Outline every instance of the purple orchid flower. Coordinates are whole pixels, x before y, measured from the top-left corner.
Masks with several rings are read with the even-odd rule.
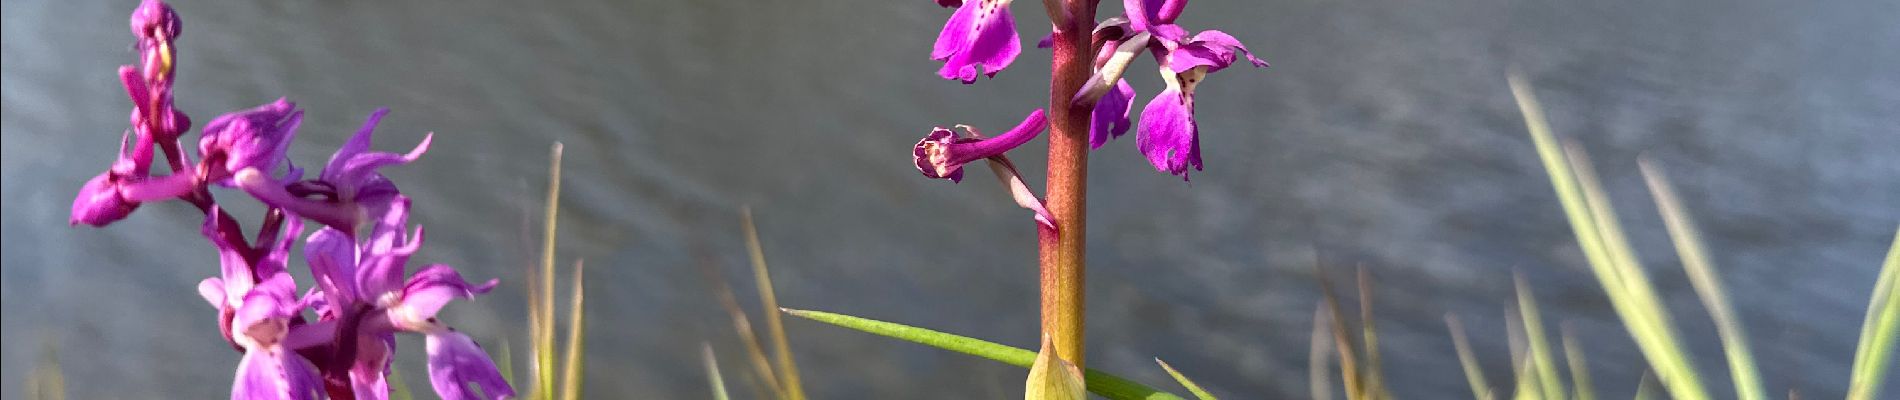
[[[324,387],[314,364],[294,351],[292,337],[298,328],[311,331],[324,330],[303,325],[293,327],[290,323],[301,308],[294,298],[294,282],[288,273],[280,272],[252,287],[243,297],[232,322],[232,335],[246,352],[239,364],[232,390],[232,399],[325,399]]]
[[[206,166],[199,174],[202,180],[230,185],[229,179],[235,172],[251,168],[273,173],[287,164],[286,153],[304,114],[291,101],[281,98],[275,101],[247,110],[229,113],[216,118],[207,123],[199,144],[200,154]]]
[[[1053,215],[1043,206],[1043,201],[1030,190],[1013,164],[1005,155],[1006,152],[1025,143],[1040,134],[1048,126],[1043,110],[1037,108],[1023,122],[1003,135],[992,138],[984,138],[975,128],[965,125],[956,126],[965,131],[966,136],[958,136],[954,130],[938,127],[914,146],[913,157],[915,165],[922,174],[931,179],[946,179],[961,183],[963,165],[979,160],[986,160],[998,179],[1009,188],[1012,198],[1021,206],[1034,212],[1035,219],[1048,229],[1055,229]]]
[[[959,5],[958,9],[946,22],[933,48],[931,59],[944,62],[938,73],[941,77],[969,84],[975,82],[978,75],[986,75],[993,78],[996,73],[1008,67],[1021,51],[1020,39],[1009,11],[1010,0],[974,0],[966,2],[958,0],[938,0],[938,4],[944,6]]]
[[[968,163],[1000,155],[1025,143],[1039,135],[1048,126],[1043,109],[1037,109],[1027,116],[1021,124],[1001,135],[993,138],[959,137],[954,131],[941,127],[934,128],[932,132],[916,144],[913,149],[914,162],[919,171],[931,179],[948,179],[959,183],[962,177],[962,166]],[[959,126],[966,130],[974,135],[974,130],[966,126]]]
[[[455,298],[468,299],[494,289],[498,280],[472,285],[448,265],[429,265],[411,275],[405,273],[405,263],[421,246],[423,230],[418,226],[412,233],[405,231],[411,200],[395,194],[364,240],[356,240],[334,227],[323,227],[306,241],[306,255],[323,297],[305,302],[320,305],[320,317],[327,321],[345,321],[341,326],[354,326],[354,331],[339,334],[355,335],[355,353],[347,355],[349,381],[360,398],[387,398],[386,376],[394,349],[394,333],[407,332],[427,334],[432,344],[453,331],[435,317],[439,310]],[[466,336],[458,339],[468,345],[455,344],[439,351],[434,343],[429,346],[432,372],[441,364],[460,373],[431,374],[439,394],[446,399],[472,399],[468,385],[480,387],[487,396],[495,398],[514,396],[513,389],[500,379],[488,379],[480,371],[498,371],[496,366]]]
[[[266,204],[284,209],[293,214],[312,219],[346,233],[351,233],[373,213],[381,213],[400,192],[395,185],[377,171],[381,167],[405,164],[415,160],[425,153],[432,140],[433,134],[427,136],[407,154],[398,154],[368,151],[375,126],[388,113],[388,109],[377,109],[368,119],[359,131],[334,154],[315,180],[286,183],[272,178],[256,167],[236,171],[235,180],[239,187]]]
[[[1152,52],[1161,66],[1160,73],[1167,88],[1152,99],[1144,108],[1138,130],[1138,147],[1156,169],[1188,179],[1187,167],[1191,166],[1197,171],[1203,168],[1198,141],[1198,125],[1194,118],[1194,90],[1207,75],[1233,65],[1242,54],[1256,67],[1266,67],[1267,63],[1255,57],[1233,37],[1220,31],[1208,30],[1187,38],[1185,30],[1173,24],[1153,26],[1154,40],[1162,46]]]
[[[319,345],[333,337],[335,328],[329,324],[305,324],[297,317],[304,305],[294,299],[295,283],[284,267],[289,250],[302,226],[297,220],[287,221],[285,229],[290,233],[254,265],[247,262],[239,249],[216,234],[218,218],[208,218],[203,230],[221,254],[221,275],[200,282],[198,289],[207,302],[220,309],[222,333],[245,353],[238,367],[232,389],[232,399],[324,399],[323,384],[315,365],[295,351]]]
[[[1174,22],[1185,8],[1187,0],[1124,0],[1125,16],[1106,19],[1094,31],[1095,41],[1102,45],[1096,59],[1094,75],[1075,96],[1076,105],[1092,105],[1090,137],[1091,147],[1098,148],[1107,141],[1126,132],[1135,91],[1120,77],[1141,50],[1148,50],[1157,61],[1166,88],[1144,106],[1138,128],[1138,148],[1156,169],[1187,179],[1189,166],[1198,171],[1203,168],[1198,141],[1198,126],[1194,118],[1193,94],[1196,87],[1207,75],[1235,64],[1243,57],[1257,67],[1267,67],[1267,63],[1257,58],[1232,36],[1217,30],[1204,31],[1191,36]]]

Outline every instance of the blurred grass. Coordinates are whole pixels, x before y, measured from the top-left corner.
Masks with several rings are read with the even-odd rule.
[[[776,366],[775,372],[780,379],[782,398],[790,400],[802,400],[806,398],[794,359],[790,351],[788,342],[780,314],[772,311],[780,309],[777,300],[751,210],[748,206],[741,209],[743,228],[755,278],[773,347],[773,354]]]
[[[1900,335],[1900,308],[1895,305],[1900,302],[1900,289],[1896,289],[1896,280],[1900,280],[1900,230],[1897,229],[1893,243],[1885,258],[1877,279],[1856,349],[1855,359],[1852,366],[1848,400],[1868,400],[1875,399],[1888,374],[1887,369],[1896,357],[1893,353],[1896,337]]]
[[[1702,400],[1710,397],[1676,335],[1670,316],[1661,304],[1623,234],[1614,213],[1581,149],[1573,145],[1560,148],[1529,85],[1520,76],[1513,74],[1507,78],[1541,159],[1586,258],[1617,313],[1668,391],[1679,400]]]
[[[557,342],[555,297],[556,285],[555,264],[563,145],[557,142],[552,145],[549,172],[549,185],[547,190],[541,261],[537,268],[529,274],[530,324],[529,328],[532,356],[529,378],[530,384],[523,399],[553,400],[558,397],[564,400],[581,399],[584,372],[585,336],[583,263],[577,259],[572,278],[565,354],[558,359],[555,355]],[[504,358],[509,358],[504,342]]]
[[[43,343],[40,358],[26,378],[25,393],[27,399],[38,400],[66,400],[66,383],[57,352],[57,342],[50,338]]]
[[[713,349],[709,343],[702,343],[702,359],[708,375],[713,400],[729,400],[729,395],[726,389],[722,373],[720,371]]]
[[[1645,159],[1640,159],[1638,164],[1657,206],[1692,285],[1716,324],[1730,367],[1731,376],[1736,388],[1737,398],[1743,400],[1765,400],[1766,395],[1739,317],[1728,300],[1720,280],[1694,226],[1668,180],[1654,164]]]

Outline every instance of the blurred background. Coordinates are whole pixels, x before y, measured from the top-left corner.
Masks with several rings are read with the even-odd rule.
[[[1645,366],[1576,247],[1503,78],[1513,66],[1535,84],[1556,131],[1589,149],[1630,234],[1717,398],[1732,391],[1712,326],[1681,270],[1634,163],[1642,154],[1673,176],[1745,321],[1770,392],[1839,398],[1878,264],[1900,221],[1900,5],[1886,0],[1500,1],[1201,0],[1179,20],[1190,29],[1225,29],[1274,66],[1223,70],[1200,87],[1197,103],[1207,169],[1188,183],[1150,168],[1128,136],[1091,155],[1089,240],[1089,365],[1163,387],[1174,387],[1150,359],[1161,356],[1220,395],[1236,398],[1306,397],[1308,339],[1318,293],[1313,264],[1323,261],[1342,282],[1358,264],[1372,272],[1387,376],[1392,392],[1412,398],[1461,398],[1469,394],[1441,316],[1462,315],[1493,383],[1511,376],[1503,325],[1514,269],[1528,276],[1550,325],[1571,323],[1586,349],[1600,394],[1629,396]],[[475,278],[504,280],[500,291],[447,308],[445,319],[495,349],[509,342],[516,361],[527,360],[524,277],[536,251],[550,143],[566,143],[559,263],[587,259],[589,319],[587,392],[597,397],[702,398],[709,396],[696,351],[703,340],[717,347],[736,394],[749,395],[741,349],[701,270],[708,265],[731,279],[750,308],[753,298],[737,210],[752,205],[783,305],[904,322],[1030,348],[1037,338],[1034,232],[1029,218],[988,178],[955,184],[921,178],[908,162],[908,148],[932,126],[966,123],[998,132],[1046,102],[1047,52],[1029,48],[1003,73],[969,86],[936,78],[928,49],[950,11],[925,1],[275,1],[176,1],[184,22],[177,102],[196,122],[287,96],[308,110],[291,158],[316,167],[378,106],[395,109],[379,128],[376,148],[403,151],[432,131],[437,141],[421,162],[385,170],[417,202],[415,218],[430,234],[414,265],[448,262]],[[16,399],[30,370],[53,351],[76,399],[224,397],[238,358],[217,336],[213,311],[193,292],[196,282],[215,273],[217,257],[197,235],[200,214],[182,203],[152,204],[108,229],[67,227],[68,207],[79,185],[109,164],[130,109],[113,71],[135,61],[126,20],[136,1],[4,0],[4,19],[4,252],[0,395]],[[786,329],[814,398],[1007,398],[1019,396],[1023,369],[794,318]],[[398,366],[414,388],[425,388],[420,342],[405,339]],[[1026,42],[1048,32],[1038,5],[1024,0],[1014,8]],[[1033,186],[1041,187],[1043,140],[1014,156]],[[1162,86],[1145,56],[1130,71],[1143,103]],[[226,203],[251,203],[237,192],[220,192]],[[237,210],[251,230],[259,209]]]

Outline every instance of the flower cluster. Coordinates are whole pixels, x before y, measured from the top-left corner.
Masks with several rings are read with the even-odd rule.
[[[500,399],[515,394],[486,353],[472,340],[436,318],[437,311],[454,299],[468,299],[491,290],[498,281],[471,284],[449,266],[437,264],[410,271],[405,264],[421,247],[423,230],[406,225],[412,203],[377,169],[416,160],[427,148],[428,138],[407,154],[370,151],[371,134],[387,110],[377,110],[357,133],[337,151],[314,179],[303,179],[303,171],[289,161],[286,153],[304,114],[295,104],[284,99],[217,117],[203,127],[195,163],[182,147],[181,136],[192,127],[190,120],[173,106],[172,89],[180,22],[175,11],[160,0],[146,0],[132,13],[131,24],[141,58],[138,67],[124,66],[119,72],[135,110],[117,158],[107,171],[86,183],[73,203],[71,223],[104,226],[126,217],[144,203],[177,199],[198,207],[207,216],[200,230],[220,255],[220,273],[199,283],[198,293],[218,311],[218,332],[241,354],[232,388],[232,399],[386,399],[396,333],[423,334],[432,386],[444,399]],[[267,208],[254,244],[208,190],[211,186],[237,187]],[[289,254],[300,240],[316,286],[301,295],[287,267]],[[152,164],[162,152],[170,165],[169,175],[153,175]],[[322,226],[303,238],[305,218]]]
[[[1124,15],[1108,18],[1097,24],[1090,41],[1095,54],[1093,74],[1073,99],[1073,104],[1090,108],[1089,141],[1091,148],[1098,148],[1127,132],[1136,91],[1121,75],[1144,49],[1156,60],[1165,88],[1152,98],[1143,109],[1138,127],[1137,147],[1157,170],[1187,178],[1189,169],[1202,170],[1197,124],[1194,118],[1194,92],[1206,76],[1244,60],[1258,67],[1268,66],[1230,35],[1214,29],[1192,34],[1174,23],[1185,8],[1187,0],[1124,0]],[[978,75],[994,76],[1020,53],[1019,37],[1006,0],[938,0],[938,5],[959,7],[944,26],[930,56],[944,63],[938,74],[944,78],[973,84]],[[919,155],[918,167],[927,177],[956,180],[961,174],[952,175],[962,163],[998,155],[1028,140],[1008,135],[967,147],[984,149],[980,156],[935,159],[927,166],[922,155],[926,143],[944,143],[948,130],[937,128],[915,150]],[[1038,47],[1050,47],[1053,36],[1040,42]]]

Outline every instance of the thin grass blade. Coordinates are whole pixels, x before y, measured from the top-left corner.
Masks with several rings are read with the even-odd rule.
[[[1357,281],[1360,298],[1360,320],[1362,325],[1364,352],[1366,356],[1365,377],[1364,381],[1366,385],[1364,395],[1371,399],[1385,399],[1391,397],[1384,385],[1378,337],[1376,333],[1372,293],[1373,289],[1370,276],[1363,264],[1358,268]]]
[[[1579,400],[1594,400],[1595,395],[1588,368],[1586,357],[1579,343],[1575,340],[1572,327],[1566,322],[1561,329],[1564,353],[1571,373],[1573,388],[1573,397]]]
[[[1330,279],[1322,267],[1316,265],[1316,275],[1322,290],[1322,301],[1329,314],[1336,352],[1340,365],[1341,374],[1348,400],[1359,400],[1365,398],[1364,383],[1358,364],[1358,359],[1346,320],[1333,290]]]
[[[1536,368],[1537,376],[1545,399],[1566,399],[1563,381],[1555,365],[1553,355],[1535,297],[1530,286],[1522,274],[1513,274],[1521,320],[1530,350],[1529,354]]]
[[[1487,381],[1470,345],[1462,323],[1455,315],[1447,313],[1445,317],[1446,324],[1454,342],[1454,346],[1468,382],[1471,388],[1474,398],[1481,399],[1487,398],[1490,391],[1490,386]]]
[[[1877,398],[1888,369],[1896,356],[1893,352],[1897,336],[1900,336],[1900,289],[1895,286],[1900,279],[1900,231],[1896,231],[1893,243],[1881,267],[1863,327],[1852,369],[1848,400],[1869,400]]]
[[[702,360],[708,377],[713,400],[728,400],[729,396],[713,350],[709,343],[702,343]]]
[[[1200,400],[1216,400],[1216,397],[1212,395],[1199,385],[1191,380],[1167,363],[1159,358],[1154,359],[1167,373],[1188,390],[1193,395]]]
[[[776,364],[775,372],[781,379],[782,396],[791,400],[801,400],[805,399],[796,364],[790,351],[781,316],[769,311],[779,309],[774,290],[750,207],[742,207],[743,228],[758,289],[765,312],[768,329],[773,345],[773,353]]]
[[[1328,328],[1331,324],[1328,320],[1325,306],[1321,304],[1315,306],[1309,353],[1309,390],[1314,400],[1332,400],[1331,386],[1328,369],[1329,360],[1332,356],[1330,348],[1332,346]]]
[[[554,399],[555,377],[555,332],[554,313],[555,247],[557,240],[557,232],[563,144],[557,142],[552,145],[549,172],[549,185],[547,190],[542,254],[537,302],[537,315],[534,350],[536,364],[533,370],[536,380],[534,392],[540,399]]]
[[[1638,159],[1639,167],[1656,203],[1691,283],[1716,324],[1729,365],[1738,398],[1742,400],[1766,400],[1766,392],[1756,366],[1739,316],[1733,308],[1695,227],[1669,181],[1653,163],[1646,159]]]
[[[771,397],[775,398],[783,394],[783,390],[777,378],[770,360],[759,340],[756,332],[737,300],[729,283],[722,274],[710,264],[702,264],[702,271],[711,283],[722,308],[726,310],[737,334],[745,348],[748,359],[760,384],[773,394]]]
[[[1036,352],[968,337],[900,324],[828,312],[790,309],[781,309],[785,313],[811,320],[975,356],[1024,368],[1031,368],[1036,356]],[[1089,392],[1114,400],[1146,399],[1150,400],[1183,399],[1177,395],[1160,391],[1124,378],[1087,368],[1084,373],[1086,387]]]
[[[563,370],[565,374],[562,381],[562,398],[566,400],[581,400],[584,372],[585,315],[584,310],[584,260],[577,260],[574,266],[569,322]]]

